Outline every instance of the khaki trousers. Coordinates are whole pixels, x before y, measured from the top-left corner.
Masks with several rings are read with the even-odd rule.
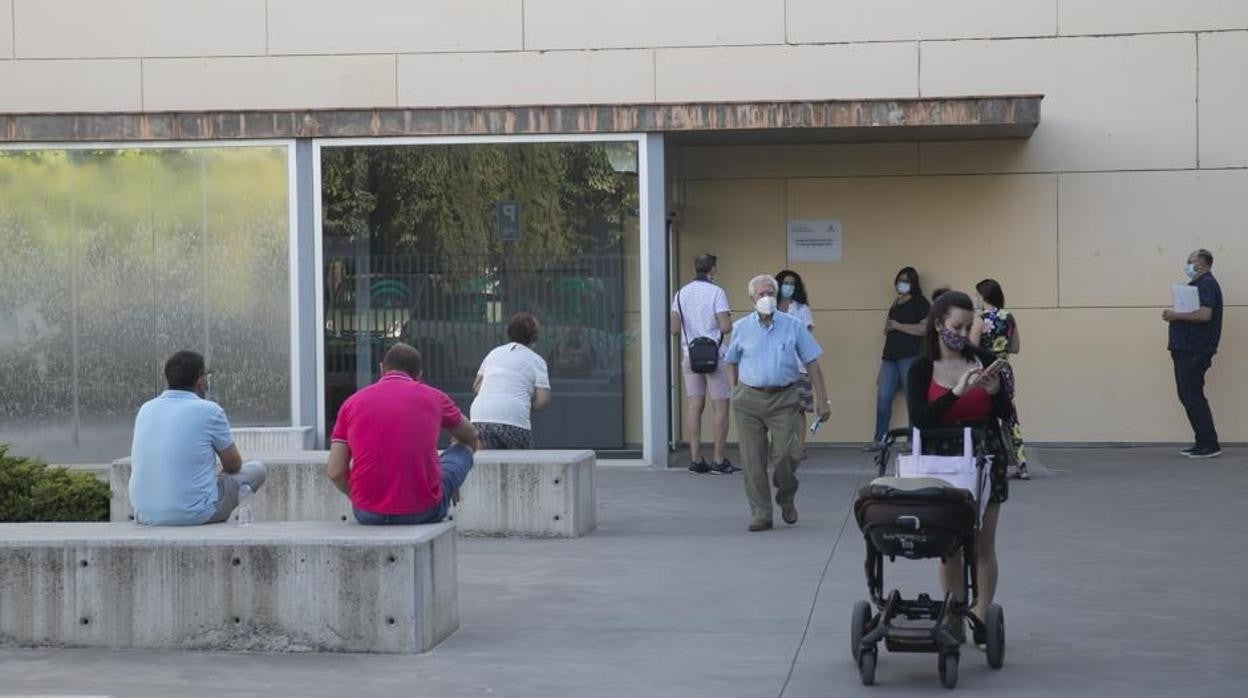
[[[777,504],[791,503],[799,486],[795,471],[799,456],[800,442],[798,438],[799,396],[795,385],[774,394],[739,384],[733,390],[733,407],[744,466],[744,485],[750,508],[752,521],[772,521],[771,486],[768,480],[768,467],[772,470],[776,491],[775,500]]]

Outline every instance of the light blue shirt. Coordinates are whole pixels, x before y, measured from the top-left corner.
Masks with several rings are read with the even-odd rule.
[[[799,366],[812,362],[822,354],[822,349],[801,320],[782,312],[773,313],[771,326],[765,326],[755,311],[735,322],[731,341],[724,359],[727,363],[738,364],[738,382],[757,388],[781,387],[795,382],[799,376]]]
[[[215,511],[218,499],[216,453],[227,449],[233,442],[228,419],[220,406],[186,390],[167,390],[142,406],[136,416],[131,452],[132,471],[129,483],[130,500],[140,523],[160,525],[193,525],[207,522]]]

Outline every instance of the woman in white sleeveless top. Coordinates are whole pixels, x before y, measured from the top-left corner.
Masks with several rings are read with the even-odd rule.
[[[528,449],[532,447],[531,413],[546,407],[551,401],[550,381],[546,361],[530,348],[538,336],[539,326],[535,317],[528,313],[519,313],[511,318],[507,331],[510,342],[495,348],[484,358],[472,387],[476,396],[470,408],[470,419],[478,430],[483,449]]]

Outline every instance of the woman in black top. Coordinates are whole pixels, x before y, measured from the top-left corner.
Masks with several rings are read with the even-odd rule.
[[[898,391],[903,388],[910,367],[921,352],[920,346],[930,305],[923,295],[917,271],[912,267],[905,267],[896,274],[894,281],[896,296],[887,314],[884,330],[885,338],[881,365],[877,379],[876,421],[872,443],[868,445],[867,450],[878,450],[890,426],[894,399]]]
[[[984,373],[996,358],[972,343],[969,336],[976,319],[972,302],[965,293],[949,291],[940,295],[932,306],[923,343],[924,355],[912,364],[907,380],[907,400],[912,428],[918,429],[962,425],[976,426],[984,430],[987,448],[992,455],[989,499],[981,523],[977,547],[978,598],[974,600],[974,613],[982,620],[995,594],[998,572],[995,550],[995,536],[1001,504],[1008,498],[1008,482],[1006,478],[1007,453],[1000,426],[1002,421],[1010,419],[1013,413],[1011,397],[1003,387],[1000,375]],[[964,586],[962,578],[963,564],[960,554],[941,564],[941,578],[945,589],[959,596]],[[949,455],[962,454],[961,438],[952,443],[924,439],[924,451]],[[984,638],[977,633],[976,644],[984,645]]]

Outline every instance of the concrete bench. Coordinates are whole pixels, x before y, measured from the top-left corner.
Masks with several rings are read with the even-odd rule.
[[[245,459],[252,459],[263,455],[315,450],[315,430],[311,427],[244,427],[231,429],[234,442]]]
[[[402,527],[369,527],[338,523],[259,523],[249,526],[150,527],[115,523],[31,523],[0,526],[0,645],[129,648],[416,653],[431,649],[456,630],[459,624],[454,532],[452,524]]]
[[[578,451],[483,451],[476,454],[475,465],[461,493],[463,499],[452,515],[460,533],[486,535],[510,535],[544,537],[580,537],[597,528],[594,452],[586,450]],[[267,481],[252,500],[256,521],[352,521],[350,503],[324,475],[328,452],[311,451],[262,457],[268,471]],[[110,474],[112,497],[110,510],[112,521],[129,521],[133,515],[128,496],[129,458],[114,462]]]

